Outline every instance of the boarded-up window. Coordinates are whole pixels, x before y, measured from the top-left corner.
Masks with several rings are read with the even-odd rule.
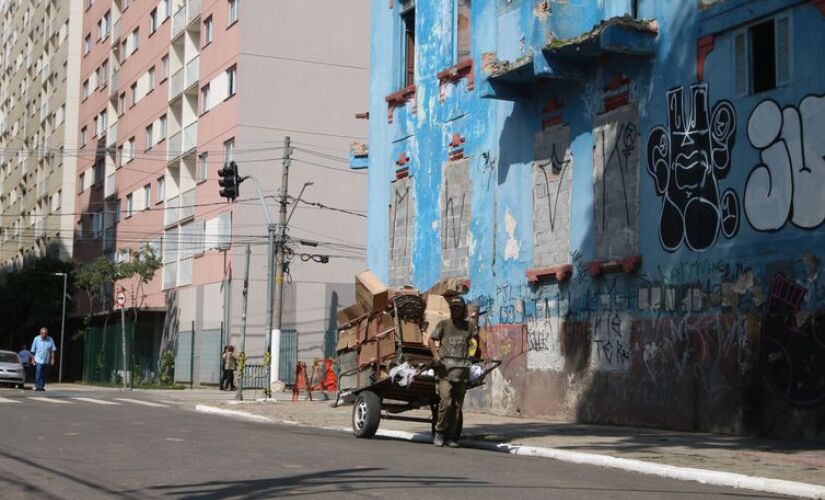
[[[464,277],[468,275],[469,244],[472,200],[472,184],[469,173],[469,159],[463,159],[448,163],[443,166],[443,174],[441,198],[441,238],[442,260],[441,269],[443,277]]]
[[[569,234],[572,168],[572,158],[569,146],[569,128],[559,124],[536,134],[534,142],[535,161],[533,167],[533,208],[534,264],[539,268],[569,262]]]
[[[456,36],[456,62],[466,59],[471,57],[471,0],[456,0],[456,26],[455,30]]]
[[[402,285],[411,283],[411,261],[415,222],[415,202],[412,176],[392,182],[390,212],[389,273],[391,285]]]
[[[634,105],[627,105],[597,117],[594,130],[594,153],[593,158],[594,180],[594,205],[595,253],[597,259],[613,259],[636,255],[638,251],[639,206],[638,199],[640,153],[639,152],[638,111]]]

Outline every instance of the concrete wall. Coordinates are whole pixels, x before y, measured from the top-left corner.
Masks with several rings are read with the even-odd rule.
[[[505,362],[473,399],[475,405],[497,413],[550,416],[575,420],[816,439],[825,438],[825,387],[820,368],[825,360],[825,286],[820,269],[825,235],[825,163],[822,142],[825,70],[816,48],[825,42],[825,14],[818,3],[802,0],[689,2],[640,0],[638,16],[657,23],[604,32],[599,44],[569,43],[624,7],[616,2],[474,2],[472,9],[472,71],[452,60],[451,1],[418,4],[415,88],[401,90],[399,2],[373,2],[369,188],[370,192],[368,264],[383,278],[390,277],[388,207],[392,205],[396,165],[407,168],[414,187],[415,227],[412,244],[411,283],[422,290],[455,270],[444,250],[442,195],[453,174],[444,165],[459,155],[468,160],[470,204],[467,276],[472,282],[469,298],[481,304],[491,355]],[[755,22],[775,18],[777,33],[788,28],[789,65],[779,65],[780,86],[761,93],[743,92],[737,79],[736,36]]]
[[[289,195],[297,197],[304,183],[311,182],[301,199],[362,214],[354,215],[300,204],[289,222],[290,247],[296,252],[289,265],[291,281],[285,288],[283,329],[297,329],[299,359],[309,361],[322,356],[325,332],[334,326],[336,310],[353,302],[354,275],[365,268],[366,212],[366,174],[350,171],[345,160],[352,142],[366,142],[368,124],[354,117],[368,108],[369,50],[369,1],[318,4],[296,0],[274,2],[261,0],[243,3],[239,64],[239,109],[237,147],[248,152],[236,158],[243,175],[257,175],[267,195],[275,194],[281,183],[284,136],[290,135],[295,151],[289,175]],[[248,320],[248,353],[257,360],[265,348],[266,306],[266,221],[258,203],[247,203],[236,205],[233,235],[239,241],[254,239],[261,244],[253,245]],[[242,299],[243,250],[234,251],[230,329],[232,336],[239,334]],[[328,265],[302,259],[300,255],[331,255]],[[242,199],[255,197],[254,186],[249,182],[242,185]],[[269,197],[270,210],[277,223],[277,204]],[[301,240],[319,243],[317,247],[300,244]]]

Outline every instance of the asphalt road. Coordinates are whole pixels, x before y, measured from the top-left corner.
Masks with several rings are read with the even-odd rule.
[[[709,487],[695,483],[660,479],[632,473],[469,449],[451,449],[385,439],[360,440],[344,433],[262,423],[247,422],[197,413],[170,403],[160,403],[141,393],[107,392],[14,391],[0,390],[0,498],[189,498],[259,498],[289,496],[338,498],[482,498],[644,499],[779,498],[755,493]]]

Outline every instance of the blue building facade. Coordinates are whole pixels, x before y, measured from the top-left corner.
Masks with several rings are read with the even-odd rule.
[[[816,0],[372,0],[368,265],[388,282],[426,289],[446,276],[470,279],[469,299],[479,304],[490,355],[505,362],[471,403],[496,414],[556,416],[573,420],[742,433],[752,432],[808,439],[825,439],[825,280],[821,268],[825,239],[825,2]]]

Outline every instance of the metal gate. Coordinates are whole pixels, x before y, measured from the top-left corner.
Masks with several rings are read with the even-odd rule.
[[[194,334],[194,345],[191,331],[178,331],[177,336],[177,347],[175,353],[175,382],[202,384],[218,384],[220,380],[221,330],[216,328],[211,330],[203,330]]]
[[[297,330],[282,330],[280,338],[279,361],[279,379],[286,384],[294,384],[294,373],[297,362],[298,344],[298,334]]]

